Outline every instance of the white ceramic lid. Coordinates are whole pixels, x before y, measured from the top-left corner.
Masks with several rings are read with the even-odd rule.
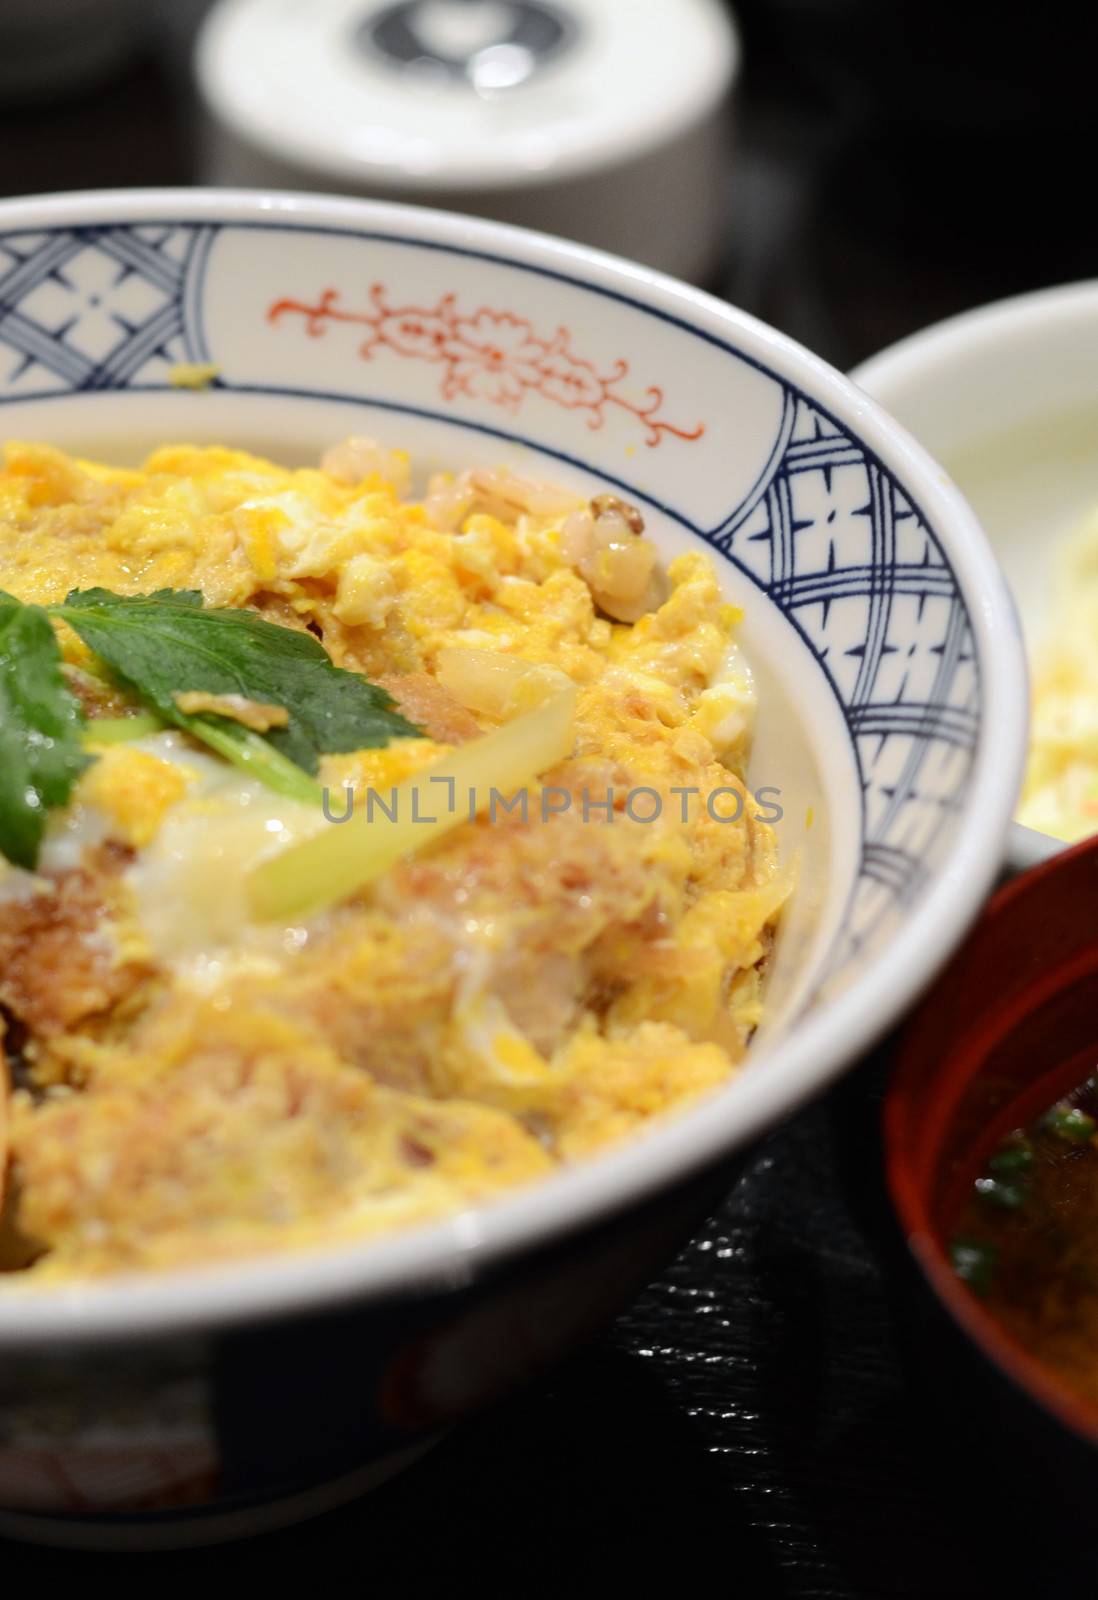
[[[197,44],[199,86],[215,118],[268,156],[366,188],[436,191],[503,188],[556,180],[609,167],[664,144],[711,112],[729,88],[738,63],[738,45],[730,16],[718,0],[220,0],[208,17]]]

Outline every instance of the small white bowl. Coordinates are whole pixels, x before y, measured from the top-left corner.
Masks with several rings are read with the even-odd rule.
[[[130,460],[163,440],[227,441],[300,462],[351,431],[407,446],[421,469],[495,463],[585,489],[612,486],[640,507],[663,552],[704,551],[744,614],[743,641],[761,690],[752,782],[782,789],[781,849],[800,871],[769,994],[770,1021],[738,1076],[698,1107],[605,1154],[486,1207],[373,1243],[47,1292],[0,1285],[0,1502],[3,1530],[88,1544],[119,1535],[75,1511],[123,1514],[171,1496],[190,1509],[146,1535],[175,1542],[283,1517],[342,1493],[399,1461],[432,1429],[477,1407],[574,1344],[616,1308],[724,1191],[733,1154],[856,1059],[920,991],[958,943],[998,868],[1025,750],[1026,702],[1023,652],[1006,586],[970,509],[933,460],[851,382],[784,337],[727,305],[638,266],[532,233],[435,212],[319,197],[198,190],[73,195],[0,204],[0,433]],[[218,376],[202,393],[172,386],[174,364],[212,363]],[[109,1446],[111,1473],[94,1465]]]
[[[909,430],[940,461],[974,509],[1008,578],[1030,652],[1044,635],[1058,545],[1098,503],[1098,282],[1086,282],[1011,298],[941,322],[886,349],[857,368],[851,377]],[[1015,824],[1008,843],[1008,865],[1020,871],[1064,849],[1061,841]]]

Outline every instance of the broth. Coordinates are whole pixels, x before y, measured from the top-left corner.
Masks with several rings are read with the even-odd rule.
[[[1034,1121],[1009,1133],[987,1160],[964,1201],[953,1230],[951,1252],[954,1268],[1000,1325],[1033,1357],[1042,1363],[1090,1403],[1098,1407],[1098,1076],[1097,1072]]]

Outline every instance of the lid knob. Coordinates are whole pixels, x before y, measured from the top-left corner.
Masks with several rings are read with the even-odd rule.
[[[579,29],[572,13],[546,0],[397,0],[365,16],[353,33],[357,47],[399,69],[466,84],[483,93],[518,87],[575,41]]]

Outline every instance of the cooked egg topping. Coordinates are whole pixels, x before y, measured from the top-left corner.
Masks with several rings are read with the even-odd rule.
[[[9,444],[0,478],[0,591],[43,605],[96,586],[121,596],[195,588],[210,606],[242,607],[319,637],[334,664],[383,685],[420,736],[321,759],[322,807],[282,796],[174,729],[118,740],[117,718],[140,709],[101,677],[89,648],[58,622],[61,651],[88,714],[84,744],[93,758],[48,826],[36,871],[8,866],[0,874],[0,997],[16,1084],[7,1121],[11,1169],[0,1236],[0,1261],[29,1283],[171,1265],[391,1229],[464,1208],[596,1151],[728,1081],[761,1015],[763,972],[788,884],[743,780],[756,697],[736,638],[739,613],[723,600],[708,560],[687,553],[662,570],[636,511],[609,494],[592,500],[489,470],[436,479],[422,499],[410,499],[407,457],[364,441],[348,441],[315,468],[291,470],[229,448],[164,447],[136,471],[78,460],[41,445]],[[258,867],[331,829],[379,827],[370,806],[565,692],[575,697],[572,751],[504,805],[476,809],[433,838],[429,819],[402,860],[340,901],[300,916],[259,918],[247,888]],[[280,722],[278,706],[212,706],[260,732]]]
[[[1018,819],[1027,826],[1072,842],[1098,831],[1098,516],[1085,523],[1065,548],[1056,578],[1053,612],[1054,623],[1034,658],[1030,754]]]

